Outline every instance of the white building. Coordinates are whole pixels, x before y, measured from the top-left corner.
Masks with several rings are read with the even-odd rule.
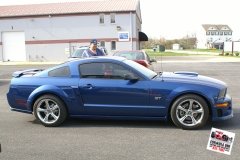
[[[173,50],[180,50],[180,44],[173,44],[172,47]]]
[[[197,48],[208,49],[210,48],[223,49],[223,46],[224,42],[231,42],[232,40],[232,32],[233,32],[229,26],[227,25],[209,24],[203,24],[202,27],[201,31],[197,34]]]
[[[69,56],[68,48],[72,52],[77,47],[85,45],[89,45],[90,39],[97,39],[100,45],[106,47],[109,52],[117,50],[136,50],[142,47],[140,41],[147,41],[148,37],[141,30],[142,21],[141,16],[140,4],[139,0],[103,0],[101,1],[93,1],[71,2],[63,3],[41,4],[26,5],[6,6],[0,6],[0,61],[62,61],[67,59]]]

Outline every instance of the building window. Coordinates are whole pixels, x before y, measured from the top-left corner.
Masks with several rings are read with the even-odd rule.
[[[215,32],[211,32],[211,35],[215,35]]]
[[[111,13],[110,16],[110,23],[116,23],[115,20],[115,13]]]
[[[232,35],[232,32],[229,32],[229,35]]]
[[[105,41],[100,41],[100,45],[101,47],[105,47]]]
[[[104,24],[104,14],[100,14],[99,16],[99,20],[100,24]]]
[[[220,35],[223,35],[223,32],[220,32]]]
[[[219,35],[219,32],[216,32],[216,35]]]
[[[212,42],[213,40],[213,38],[209,38],[208,41],[208,42]]]
[[[224,35],[228,35],[228,32],[224,32]]]
[[[210,32],[206,32],[206,35],[210,35]]]
[[[111,41],[111,50],[116,50],[116,41]]]

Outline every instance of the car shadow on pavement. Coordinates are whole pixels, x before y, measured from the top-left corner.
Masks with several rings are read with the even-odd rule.
[[[59,127],[67,127],[65,128],[74,127],[116,127],[135,128],[163,128],[174,129],[176,128],[172,123],[164,121],[159,121],[141,120],[107,120],[99,119],[93,120],[85,119],[69,118],[64,124]]]
[[[72,118],[68,118],[64,123],[57,127],[62,128],[79,128],[98,127],[117,127],[136,128],[161,128],[176,129],[176,128],[173,123],[172,123],[168,121],[147,120],[118,120],[94,119],[90,119]],[[36,124],[43,125],[36,119],[35,119],[31,121],[28,121],[32,123],[32,124]]]
[[[211,127],[220,129],[225,130],[239,130],[240,128],[240,113],[239,109],[237,110],[238,109],[233,109],[234,114],[233,118],[227,120],[219,121],[213,121],[215,122],[210,121],[204,128],[209,129],[213,128]]]
[[[169,129],[176,129],[177,127],[170,121],[150,121],[142,120],[138,121],[128,120],[92,120],[80,119],[76,119],[70,118],[72,119],[68,119],[63,125],[59,126],[64,128],[79,127],[116,127],[135,128],[150,128]],[[212,127],[221,129],[226,130],[239,130],[240,128],[239,120],[240,118],[240,113],[235,115],[232,119],[223,121],[215,122],[209,121],[206,126],[198,130],[210,130]]]
[[[99,127],[115,127],[136,128],[150,128],[169,129],[174,129],[178,128],[170,121],[166,121],[148,120],[116,120],[96,119],[90,119],[72,118],[68,118],[63,124],[58,127],[63,128],[78,128]],[[210,130],[212,127],[221,129],[226,130],[239,130],[240,128],[239,120],[240,118],[240,113],[236,111],[233,118],[228,120],[213,122],[209,120],[205,126],[198,130]],[[28,121],[34,124],[38,124],[41,125],[41,124],[38,120],[34,119],[33,121]]]

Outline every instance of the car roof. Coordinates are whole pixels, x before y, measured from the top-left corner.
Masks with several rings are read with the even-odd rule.
[[[118,52],[144,52],[144,50],[118,50],[120,51],[115,51]]]
[[[81,46],[76,49],[85,49],[90,47],[88,46]]]
[[[114,53],[114,54],[119,53],[127,53],[125,52],[134,53],[144,53],[145,55],[145,51],[143,50],[120,50],[115,52]]]
[[[126,58],[117,56],[91,56],[93,57],[83,58],[78,58],[71,60],[65,63],[80,62],[85,62],[87,61],[91,62],[96,61],[96,62],[98,61],[99,62],[103,60],[103,61],[107,61],[105,60],[109,61],[114,60],[121,61],[126,60]]]

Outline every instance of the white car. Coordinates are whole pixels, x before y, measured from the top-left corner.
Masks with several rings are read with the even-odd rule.
[[[89,48],[88,46],[82,46],[78,48],[77,48],[69,58],[69,60],[76,58],[82,58],[82,55],[85,50]]]
[[[78,48],[77,48],[69,58],[69,60],[71,60],[77,58],[82,58],[83,52],[90,47],[86,46],[82,46]],[[108,55],[107,51],[105,47],[98,47],[104,54],[105,56]]]

